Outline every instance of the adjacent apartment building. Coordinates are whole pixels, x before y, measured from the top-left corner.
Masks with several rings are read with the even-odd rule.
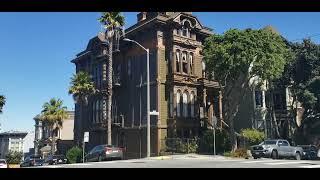
[[[13,131],[10,131],[6,132],[0,133],[0,159],[5,159],[8,152],[10,151],[23,152],[23,146],[24,142],[23,140],[26,136],[29,133],[25,132]]]
[[[159,116],[151,116],[151,155],[158,155],[161,149],[165,148],[165,138],[191,138],[199,135],[201,126],[206,121],[211,121],[215,115],[219,120],[221,113],[221,100],[218,89],[218,83],[207,79],[201,53],[203,46],[204,39],[212,34],[212,30],[206,27],[190,12],[142,12],[137,15],[137,23],[125,30],[125,37],[136,41],[150,50],[150,110],[159,112]],[[112,114],[112,144],[126,147],[129,157],[137,157],[146,155],[146,81],[146,53],[138,45],[119,39],[119,45],[113,53],[113,91]],[[90,139],[87,145],[88,149],[100,144],[105,144],[107,137],[106,118],[102,112],[103,105],[107,104],[102,93],[90,97],[88,105],[84,105],[80,103],[75,103],[75,142],[80,145],[83,140],[84,131],[90,132]],[[107,63],[106,47],[97,37],[93,37],[89,42],[85,50],[77,55],[72,61],[76,66],[76,72],[85,71],[92,75],[96,88],[105,93],[107,80],[106,75]]]

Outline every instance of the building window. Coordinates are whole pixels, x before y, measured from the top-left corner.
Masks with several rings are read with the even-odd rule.
[[[190,74],[193,74],[193,53],[190,53],[189,56],[189,60],[190,70]]]
[[[180,72],[180,52],[178,49],[176,52],[176,72]]]
[[[96,110],[95,114],[96,112],[96,116],[95,119],[96,117],[95,121],[97,124],[100,120],[99,111],[99,105],[100,101],[98,99],[96,102]]]
[[[258,108],[262,107],[262,102],[263,104],[262,99],[262,91],[255,91],[255,98],[256,108]]]
[[[170,103],[169,107],[170,117],[174,116],[173,115],[173,95],[172,91],[170,91],[169,96],[169,103]]]
[[[188,53],[184,52],[182,54],[182,61],[183,69],[183,73],[186,73],[187,75],[188,71],[188,65],[187,58],[187,54]]]
[[[131,78],[131,59],[128,59],[128,60],[127,64],[128,62],[127,67],[128,77]]]
[[[194,92],[191,92],[190,97],[190,115],[191,117],[195,117],[194,112]]]
[[[95,101],[93,101],[92,104],[92,122],[95,123],[95,117],[96,113],[95,115],[96,109]]]
[[[183,26],[182,29],[182,36],[189,37],[190,37],[190,23],[187,21],[185,21]]]
[[[183,115],[184,117],[188,117],[188,93],[186,90],[183,94]]]
[[[180,105],[181,107],[180,103],[181,99],[180,101],[181,97],[181,94],[179,90],[176,95],[176,97],[177,103],[176,101],[177,105],[176,109],[177,111],[177,117],[180,117]]]

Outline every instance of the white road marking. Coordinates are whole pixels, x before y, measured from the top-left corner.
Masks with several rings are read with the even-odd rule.
[[[305,166],[300,166],[298,167],[305,168],[320,168],[320,165],[309,165]]]
[[[265,163],[263,164],[270,165],[278,165],[291,164],[295,164],[306,163],[309,161],[296,161],[292,160],[292,161],[279,162],[271,163]]]
[[[68,166],[73,166],[71,165],[78,166],[86,166],[91,165],[93,164],[83,163],[77,163],[73,164],[65,164]]]
[[[270,162],[278,162],[283,160],[275,160],[271,159],[273,160],[258,160],[248,161],[240,162],[245,164],[256,163],[260,163],[263,162],[261,163]]]

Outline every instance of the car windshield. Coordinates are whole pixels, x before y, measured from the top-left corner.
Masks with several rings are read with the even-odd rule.
[[[0,164],[6,164],[6,161],[4,160],[0,160]]]
[[[266,140],[266,142],[265,140],[263,144],[268,145],[276,144],[276,141],[274,140]]]

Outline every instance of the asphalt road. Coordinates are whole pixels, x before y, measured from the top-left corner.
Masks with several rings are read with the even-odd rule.
[[[40,168],[320,168],[320,161],[314,160],[315,161],[305,160],[283,160],[261,159],[233,159],[229,158],[208,156],[194,155],[195,156],[189,155],[181,155],[179,156],[168,156],[161,158],[138,159],[100,162],[82,163],[77,164],[55,165],[39,167]]]

